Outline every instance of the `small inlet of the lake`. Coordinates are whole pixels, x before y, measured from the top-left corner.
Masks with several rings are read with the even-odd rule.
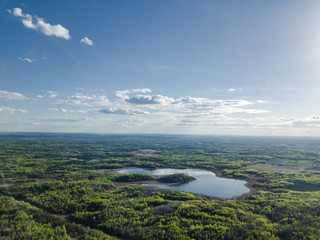
[[[195,178],[196,180],[190,182],[177,185],[155,184],[145,183],[147,185],[178,190],[211,196],[225,198],[230,198],[241,195],[250,191],[250,189],[244,185],[248,182],[247,181],[224,178],[217,177],[213,172],[204,170],[196,169],[163,169],[149,170],[137,168],[132,168],[128,169],[123,169],[116,172],[121,173],[139,174],[160,175],[169,175],[178,173],[182,173]]]

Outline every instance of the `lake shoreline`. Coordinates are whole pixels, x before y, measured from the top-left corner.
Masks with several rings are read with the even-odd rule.
[[[245,179],[241,179],[231,178],[223,175],[223,174],[222,170],[212,170],[201,168],[152,168],[130,167],[125,167],[123,168],[118,168],[107,171],[113,174],[120,174],[117,172],[121,170],[136,169],[141,169],[151,171],[163,169],[167,169],[188,170],[197,170],[206,171],[210,172],[214,174],[214,177],[225,179],[230,179],[238,181],[242,181],[246,182],[244,185],[249,191],[245,193],[235,196],[229,197],[222,197],[193,192],[191,191],[175,189],[179,191],[191,192],[194,194],[203,198],[208,198],[226,200],[231,199],[236,200],[240,200],[245,199],[252,194],[258,190],[254,187],[252,185],[257,181],[250,177]],[[163,185],[165,189],[165,186],[178,186],[183,184],[185,183],[165,183],[161,182],[156,179],[154,180],[133,181],[131,182],[114,182],[116,188],[120,188],[130,184],[136,184],[143,185],[151,187],[157,187],[153,185],[161,185],[159,186],[160,188],[162,184]],[[164,174],[160,175],[151,175],[159,179],[161,176],[165,176],[167,174]],[[189,182],[192,183],[193,181]]]

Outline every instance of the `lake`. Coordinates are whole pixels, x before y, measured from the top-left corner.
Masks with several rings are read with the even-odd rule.
[[[147,183],[144,185],[147,185],[178,190],[211,196],[225,198],[230,198],[241,195],[250,191],[250,189],[245,186],[246,181],[224,178],[217,177],[213,172],[204,170],[196,169],[162,169],[150,170],[135,168],[130,169],[123,169],[118,171],[118,173],[130,173],[132,174],[137,173],[153,175],[168,175],[178,173],[182,173],[196,178],[196,180],[191,182],[177,185],[153,184]]]

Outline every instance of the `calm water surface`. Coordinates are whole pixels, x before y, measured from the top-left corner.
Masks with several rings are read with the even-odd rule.
[[[132,169],[124,169],[117,171],[120,173],[139,173],[153,175],[166,175],[178,173],[183,173],[187,175],[195,177],[196,179],[195,181],[178,185],[174,185],[152,184],[147,183],[144,185],[149,185],[159,187],[179,190],[189,192],[224,198],[230,198],[234,196],[238,196],[248,192],[251,190],[245,186],[246,181],[230,179],[217,177],[214,173],[209,171],[197,169],[165,169],[149,170],[143,169],[136,168]]]

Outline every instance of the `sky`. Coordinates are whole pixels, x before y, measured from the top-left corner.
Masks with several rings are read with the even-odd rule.
[[[120,0],[64,1],[60,0],[34,1],[0,0],[0,132],[66,132],[97,133],[148,133],[171,134],[308,136],[320,136],[320,0],[270,0],[266,1],[256,0]]]

